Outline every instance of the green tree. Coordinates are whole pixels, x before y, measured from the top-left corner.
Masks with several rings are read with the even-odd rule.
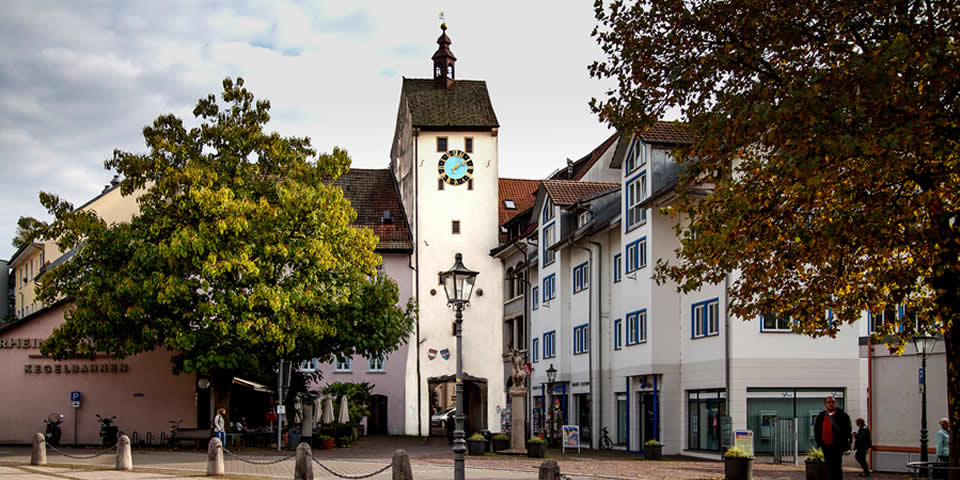
[[[28,243],[37,239],[38,234],[42,229],[46,227],[46,224],[32,217],[22,217],[18,220],[18,224],[15,236],[12,240],[11,243],[13,247],[18,249]]]
[[[121,194],[135,197],[140,211],[128,222],[108,225],[94,213],[77,210],[54,195],[41,194],[41,201],[55,219],[43,232],[44,238],[56,238],[62,251],[78,248],[72,259],[44,276],[39,292],[46,303],[65,297],[74,299],[64,322],[43,345],[42,351],[56,358],[104,352],[119,358],[163,347],[174,352],[173,372],[262,375],[272,370],[279,359],[331,358],[351,354],[372,356],[393,351],[409,336],[413,323],[413,304],[399,309],[397,284],[375,271],[381,260],[374,250],[378,239],[370,230],[350,226],[357,215],[333,181],[350,167],[347,152],[336,148],[331,154],[316,155],[308,139],[263,132],[271,106],[229,78],[223,81],[222,108],[213,94],[199,101],[193,112],[200,126],[188,129],[174,115],[162,115],[142,131],[149,151],[143,155],[116,150],[105,166],[122,174]]]
[[[681,291],[691,291],[736,272],[730,291],[730,312],[746,320],[766,314],[790,315],[798,331],[814,336],[834,335],[842,324],[856,322],[866,310],[874,313],[904,305],[910,321],[885,325],[873,337],[897,351],[917,333],[943,334],[946,347],[948,404],[951,420],[951,465],[960,466],[960,261],[960,148],[960,65],[957,38],[960,3],[942,0],[861,2],[843,1],[647,1],[638,3],[620,1],[594,4],[598,26],[593,33],[605,56],[588,68],[593,77],[612,80],[616,85],[590,104],[601,119],[627,132],[642,131],[669,111],[680,111],[682,124],[697,141],[674,155],[684,167],[679,188],[680,198],[666,210],[677,217],[681,242],[676,261],[657,264],[658,281],[676,281]],[[713,192],[704,199],[690,194],[692,185],[709,185]]]

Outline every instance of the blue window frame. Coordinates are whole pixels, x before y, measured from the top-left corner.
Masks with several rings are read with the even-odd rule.
[[[587,323],[573,328],[573,352],[575,355],[589,352],[589,346],[590,340],[588,327]]]
[[[532,287],[532,297],[533,303],[532,308],[533,310],[537,310],[539,306],[539,287]]]
[[[646,241],[646,237],[642,237],[626,245],[626,263],[627,261],[626,270],[629,273],[645,267],[647,264]]]
[[[698,338],[715,335],[719,334],[719,306],[718,297],[698,303],[694,303],[691,307],[691,338]]]
[[[554,298],[556,294],[556,274],[550,274],[544,278],[542,283],[543,301],[546,302]]]
[[[585,262],[573,268],[573,293],[577,293],[588,288],[589,286],[589,267],[588,262]]]
[[[632,144],[625,158],[625,168],[624,170],[625,174],[629,174],[636,169],[646,164],[647,160],[646,144],[638,139],[632,143]]]
[[[613,342],[614,346],[614,350],[621,350],[623,342],[622,329],[622,319],[615,319],[613,326],[614,331],[613,334],[614,338]]]
[[[539,358],[539,339],[534,338],[531,345],[532,357],[532,362],[534,363],[538,362]]]
[[[543,359],[551,358],[555,358],[555,347],[556,331],[555,330],[544,333],[543,338]]]
[[[544,266],[548,265],[554,262],[556,257],[556,251],[549,248],[556,240],[556,222],[551,222],[543,227],[541,236],[543,265]]]
[[[627,330],[627,344],[631,345],[647,342],[647,316],[646,309],[636,311],[626,314]]]
[[[614,255],[613,264],[613,279],[614,283],[621,281],[622,277],[622,254],[618,253],[619,254]]]
[[[546,224],[546,222],[554,218],[555,215],[554,210],[554,204],[551,198],[548,196],[545,200],[542,215],[542,223]]]
[[[785,314],[781,314],[779,315],[771,313],[766,313],[761,316],[761,332],[792,332],[790,316]]]
[[[646,169],[625,182],[625,186],[626,190],[624,194],[625,200],[625,231],[629,231],[635,227],[644,224],[647,218],[646,208],[641,208],[639,204],[647,198],[647,178]]]

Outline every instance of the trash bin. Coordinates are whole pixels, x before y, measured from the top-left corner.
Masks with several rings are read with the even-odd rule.
[[[287,450],[295,450],[299,444],[300,437],[300,433],[296,431],[292,431],[287,434]]]

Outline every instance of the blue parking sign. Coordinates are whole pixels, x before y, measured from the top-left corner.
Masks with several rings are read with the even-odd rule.
[[[70,398],[72,402],[81,401],[81,392],[77,391],[71,392],[70,397]]]

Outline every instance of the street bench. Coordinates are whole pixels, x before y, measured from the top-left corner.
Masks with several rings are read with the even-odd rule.
[[[192,442],[195,449],[206,448],[206,443],[211,437],[211,433],[209,428],[181,428],[177,430],[176,435],[172,440],[182,445],[186,442]]]

